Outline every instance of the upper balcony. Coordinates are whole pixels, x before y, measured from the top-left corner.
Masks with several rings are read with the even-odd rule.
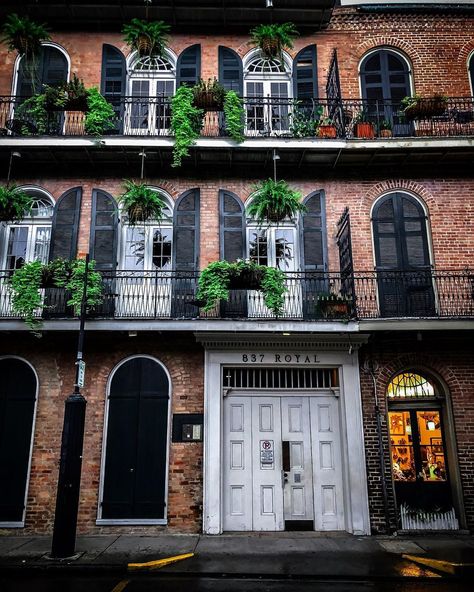
[[[268,160],[268,149],[274,147],[280,149],[280,165],[321,167],[368,166],[398,166],[408,161],[412,164],[429,163],[436,166],[438,162],[459,165],[472,158],[472,145],[474,133],[474,97],[450,98],[433,112],[426,108],[410,118],[397,102],[341,99],[297,101],[291,98],[258,97],[244,97],[243,143],[237,144],[229,138],[224,111],[208,111],[204,114],[200,135],[193,150],[195,165],[197,152],[201,163],[260,164]],[[84,129],[85,113],[78,111],[50,111],[41,128],[33,117],[18,116],[21,97],[0,97],[0,146],[21,146],[24,151],[35,151],[28,166],[46,167],[63,163],[67,168],[70,158],[76,163],[82,158],[104,166],[130,163],[139,146],[147,148],[147,164],[169,165],[172,160],[171,97],[140,97],[120,96],[109,98],[117,115],[116,127],[99,138],[87,136]],[[56,148],[55,157],[51,160],[51,151]]]
[[[232,322],[232,329],[253,330],[257,323],[260,330],[335,331],[374,330],[432,328],[451,326],[472,328],[474,321],[474,271],[435,271],[427,270],[400,271],[360,272],[349,274],[314,272],[285,272],[285,294],[282,314],[277,317],[267,308],[261,291],[249,289],[230,290],[230,300],[218,302],[210,312],[204,312],[196,298],[198,274],[192,272],[160,271],[128,271],[102,272],[103,284],[103,303],[88,314],[91,328],[113,330],[140,328],[154,329],[191,330],[225,328]],[[44,318],[50,329],[75,328],[72,311],[66,304],[68,297],[63,288],[46,288],[44,292],[45,303]],[[24,324],[17,321],[11,306],[11,295],[6,280],[11,272],[0,272],[0,316],[2,329],[25,330]]]
[[[135,17],[153,20],[163,20],[173,25],[174,31],[202,31],[206,32],[225,31],[246,31],[250,27],[263,23],[284,22],[293,21],[300,31],[309,30],[313,32],[328,25],[336,0],[275,0],[272,7],[267,7],[267,0],[162,0],[148,4],[141,0],[96,0],[92,3],[81,0],[43,0],[39,3],[35,0],[26,0],[20,3],[14,0],[3,0],[0,9],[0,21],[9,13],[25,10],[31,18],[40,22],[48,22],[58,30],[99,30],[113,30],[121,26],[123,22]]]

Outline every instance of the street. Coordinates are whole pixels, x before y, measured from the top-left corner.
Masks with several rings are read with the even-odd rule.
[[[365,590],[377,592],[467,592],[472,590],[472,581],[445,579],[434,577],[430,580],[423,578],[416,581],[410,578],[403,580],[338,579],[298,580],[291,578],[261,580],[257,578],[229,578],[223,577],[209,578],[156,576],[151,574],[130,577],[110,576],[84,576],[72,574],[63,576],[54,576],[42,574],[24,576],[12,574],[8,576],[0,576],[0,592],[20,592],[33,590],[37,592],[197,592],[310,592],[357,592]]]

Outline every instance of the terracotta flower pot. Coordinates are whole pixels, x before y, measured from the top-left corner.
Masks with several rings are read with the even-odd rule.
[[[336,138],[337,136],[336,127],[333,125],[320,125],[318,129],[318,137],[323,138]]]
[[[355,128],[355,137],[359,138],[372,139],[375,137],[375,130],[373,124],[369,122],[359,122],[361,123],[356,123]]]
[[[393,134],[392,135],[392,130],[386,129],[381,129],[379,135],[382,138],[391,138]]]

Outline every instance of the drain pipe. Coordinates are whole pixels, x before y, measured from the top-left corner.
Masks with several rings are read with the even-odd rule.
[[[388,493],[386,481],[386,466],[383,447],[382,426],[382,416],[378,402],[377,387],[375,372],[377,371],[378,367],[377,363],[370,360],[366,359],[362,368],[365,373],[370,375],[372,379],[376,419],[378,444],[379,459],[382,476],[382,490],[384,502],[384,509],[387,531],[390,535],[392,531],[390,523],[390,518],[388,504]]]

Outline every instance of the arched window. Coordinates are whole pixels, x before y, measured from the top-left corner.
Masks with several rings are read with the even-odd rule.
[[[25,263],[36,260],[47,263],[49,258],[52,222],[54,207],[54,202],[51,196],[39,188],[29,188],[23,188],[33,199],[33,207],[20,222],[8,223],[4,229],[4,235],[2,243],[1,256],[2,269],[13,270],[22,267]]]
[[[397,504],[399,510],[402,529],[448,528],[453,529],[459,528],[453,506],[453,500],[450,482],[451,477],[448,465],[446,420],[444,391],[438,381],[419,370],[409,369],[393,377],[386,390],[388,406],[388,427],[390,442],[391,465]]]
[[[103,44],[102,61],[101,88],[102,95],[112,104],[117,117],[115,128],[117,133],[123,133],[123,117],[125,106],[124,96],[126,95],[126,66],[125,57],[119,49],[109,44]]]
[[[0,386],[0,475],[2,475],[2,485],[0,489],[0,526],[23,526],[24,521],[26,497],[33,431],[34,417],[37,394],[37,380],[36,375],[31,366],[23,360],[12,357],[1,357],[0,362],[0,373],[1,377]]]
[[[100,517],[102,521],[126,521],[166,523],[167,474],[170,383],[167,373],[162,365],[150,357],[138,356],[127,360],[119,365],[112,374],[107,402],[107,417],[104,452],[105,456],[104,471],[102,477],[102,499]]]
[[[23,98],[29,97],[36,93],[41,93],[45,85],[53,86],[68,80],[69,68],[68,60],[64,52],[56,46],[45,44],[41,47],[39,55],[34,58],[20,57],[18,64],[18,75],[16,87],[16,96]]]
[[[244,88],[247,99],[246,120],[247,133],[259,136],[276,135],[289,130],[290,120],[290,103],[292,94],[291,75],[291,59],[285,53],[282,60],[276,58],[268,59],[255,49],[246,59],[244,65]]]
[[[134,53],[129,61],[128,94],[131,98],[127,109],[125,133],[130,133],[136,135],[162,135],[167,133],[170,127],[171,109],[170,98],[174,95],[176,88],[176,57],[171,51],[166,50],[164,56],[141,57]]]
[[[411,96],[410,73],[408,61],[398,53],[387,49],[381,49],[368,54],[361,63],[360,70],[362,98],[367,101],[365,108],[374,123],[379,125],[384,121],[389,122],[394,136],[401,135],[408,135],[410,123],[406,123],[399,113],[401,100],[406,96]]]
[[[432,284],[430,258],[427,228],[427,216],[420,202],[412,195],[402,192],[394,192],[381,197],[373,208],[372,219],[375,255],[381,315],[387,317],[414,316],[432,316],[434,312],[434,296]]]

